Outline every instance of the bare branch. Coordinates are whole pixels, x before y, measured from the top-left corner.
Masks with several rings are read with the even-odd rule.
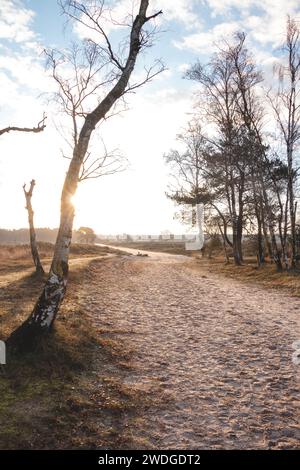
[[[151,81],[158,75],[167,70],[167,69],[161,60],[156,60],[155,64],[152,65],[149,69],[145,68],[144,67],[145,72],[145,76],[144,79],[139,82],[133,84],[128,86],[126,90],[125,89],[124,94],[131,92],[132,92],[136,89]]]
[[[11,126],[1,129],[0,130],[0,135],[11,132],[11,131],[26,132],[38,133],[43,131],[44,130],[46,126],[45,122],[47,118],[48,117],[44,114],[42,119],[38,124],[36,127],[31,127],[33,128]]]
[[[35,184],[36,184],[34,179],[32,179],[30,183],[30,186],[28,192],[26,189],[26,183],[24,183],[23,188],[24,194],[26,198],[27,201],[27,197],[31,198],[33,193],[33,191]]]
[[[87,152],[82,164],[81,172],[77,181],[81,182],[88,179],[93,179],[98,178],[104,176],[111,175],[120,172],[125,171],[127,167],[127,159],[120,154],[115,150],[108,152],[105,145],[102,140],[103,148],[103,156],[92,159],[91,152]]]

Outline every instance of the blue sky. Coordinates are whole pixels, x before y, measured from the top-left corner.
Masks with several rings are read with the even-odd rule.
[[[121,174],[86,182],[81,184],[76,199],[76,226],[91,225],[100,233],[156,233],[168,229],[176,232],[185,231],[173,220],[174,208],[164,195],[168,182],[168,171],[163,162],[163,154],[176,145],[176,134],[181,131],[191,117],[195,85],[182,78],[184,70],[198,59],[205,63],[215,48],[214,43],[224,37],[229,39],[236,30],[244,30],[248,35],[248,45],[267,78],[271,75],[273,65],[280,55],[280,46],[283,40],[287,13],[297,17],[300,13],[300,2],[295,0],[243,0],[150,0],[150,10],[163,9],[164,15],[159,20],[158,25],[161,31],[155,45],[139,61],[136,73],[140,73],[142,64],[151,64],[155,58],[162,58],[168,70],[127,99],[129,109],[120,116],[110,119],[97,130],[97,135],[104,140],[108,148],[118,148],[130,160],[130,168]],[[80,41],[85,35],[84,31],[71,25],[65,28],[65,21],[55,0],[0,0],[0,87],[1,91],[0,128],[10,125],[34,126],[46,111],[48,118],[46,131],[38,135],[12,134],[0,136],[0,198],[7,204],[2,204],[1,227],[11,228],[24,227],[27,223],[22,190],[22,185],[33,178],[37,181],[33,202],[35,208],[36,226],[58,226],[60,191],[66,169],[67,161],[61,157],[61,150],[65,150],[65,143],[57,129],[62,125],[67,133],[66,121],[53,104],[47,100],[48,93],[56,89],[45,68],[44,59],[41,52],[43,48],[65,48],[71,40]],[[138,2],[130,0],[108,1],[115,9],[116,17],[131,11]],[[110,31],[116,41],[122,30]]]

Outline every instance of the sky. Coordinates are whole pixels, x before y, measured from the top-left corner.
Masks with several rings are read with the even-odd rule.
[[[197,86],[183,77],[185,70],[198,60],[205,64],[215,49],[215,44],[224,37],[229,39],[235,31],[246,31],[249,48],[253,51],[255,59],[267,78],[280,54],[280,48],[284,38],[287,14],[300,19],[300,0],[154,0],[150,0],[150,13],[163,9],[163,15],[156,20],[159,33],[152,48],[138,59],[136,76],[140,75],[144,65],[150,65],[157,59],[162,59],[167,69],[152,81],[127,97],[127,109],[122,113],[109,119],[97,128],[93,151],[101,150],[101,140],[109,150],[117,148],[129,161],[128,169],[122,173],[82,182],[74,199],[76,210],[75,227],[90,226],[98,233],[158,234],[166,230],[176,233],[184,233],[187,229],[174,219],[175,206],[165,196],[170,179],[163,155],[177,146],[176,135],[183,130],[192,116]],[[70,152],[66,142],[69,124],[49,97],[56,91],[56,86],[45,67],[44,48],[64,49],[72,42],[81,41],[86,34],[78,25],[67,24],[55,0],[0,0],[0,129],[12,125],[31,127],[37,125],[45,111],[47,115],[47,128],[39,134],[11,133],[0,136],[0,172],[1,228],[18,228],[28,226],[22,185],[33,178],[37,181],[32,201],[35,213],[35,225],[41,227],[58,227],[60,195],[68,161],[61,156]],[[116,18],[135,10],[139,2],[131,0],[106,0],[113,7]],[[107,30],[117,42],[121,32],[106,24]]]

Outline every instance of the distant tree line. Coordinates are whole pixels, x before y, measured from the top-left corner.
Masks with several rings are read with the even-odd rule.
[[[206,216],[206,232],[217,233],[223,243],[226,259],[229,260],[228,252],[232,253],[236,265],[242,264],[244,257],[242,239],[244,234],[251,234],[255,237],[258,265],[262,265],[268,256],[276,265],[279,270],[296,268],[299,260],[299,229],[297,217],[297,205],[299,194],[300,89],[300,30],[297,22],[288,17],[285,40],[270,82],[266,82],[253,56],[246,46],[246,35],[242,32],[236,33],[231,40],[223,40],[207,64],[198,62],[189,68],[184,77],[199,84],[194,115],[187,128],[178,138],[181,144],[181,150],[172,150],[164,156],[174,178],[167,195],[184,209],[186,204],[204,203]]]
[[[15,229],[11,230],[5,229],[0,229],[0,244],[27,244],[29,239],[29,228],[22,228],[20,229]],[[55,243],[56,237],[57,237],[58,229],[42,228],[35,229],[38,240],[42,242],[46,242]]]
[[[22,228],[20,229],[14,229],[10,230],[6,229],[0,229],[0,244],[27,244],[29,239],[29,228]],[[89,227],[81,227],[73,231],[73,241],[76,243],[94,243],[97,241],[97,237],[93,229]],[[38,241],[43,242],[55,243],[57,236],[58,232],[58,228],[50,229],[52,228],[36,228],[35,230]]]

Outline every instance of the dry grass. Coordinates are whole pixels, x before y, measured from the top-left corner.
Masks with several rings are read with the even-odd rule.
[[[246,258],[242,266],[235,266],[232,261],[229,265],[224,263],[224,259],[220,257],[209,259],[197,258],[197,264],[199,267],[207,269],[211,272],[219,273],[227,277],[242,281],[242,282],[251,283],[268,288],[282,289],[286,292],[296,296],[300,296],[300,274],[293,272],[278,272],[273,263],[268,262],[264,265],[258,268],[254,257]]]
[[[134,410],[139,400],[135,393],[122,388],[118,379],[130,364],[130,351],[126,351],[126,346],[107,344],[103,341],[99,341],[99,332],[92,328],[87,314],[90,308],[83,300],[83,284],[89,282],[90,268],[95,259],[100,262],[99,254],[112,253],[110,249],[101,247],[75,246],[67,295],[57,319],[53,334],[47,338],[35,353],[22,357],[8,359],[8,363],[0,369],[0,449],[32,449],[107,448],[130,447],[130,436],[127,436],[124,415],[134,414]],[[0,294],[1,307],[0,312],[0,338],[4,339],[27,317],[41,289],[43,281],[34,276],[28,247],[5,247],[2,252],[10,255],[1,267],[0,276],[1,287]],[[44,257],[51,253],[45,248]]]
[[[13,260],[31,260],[31,253],[29,244],[12,245],[0,245],[0,261]],[[100,255],[113,252],[114,251],[104,246],[91,245],[87,244],[76,244],[71,245],[70,253],[71,258],[75,256]],[[41,258],[49,258],[53,256],[54,245],[50,243],[42,242],[38,242],[38,246],[39,252]]]

